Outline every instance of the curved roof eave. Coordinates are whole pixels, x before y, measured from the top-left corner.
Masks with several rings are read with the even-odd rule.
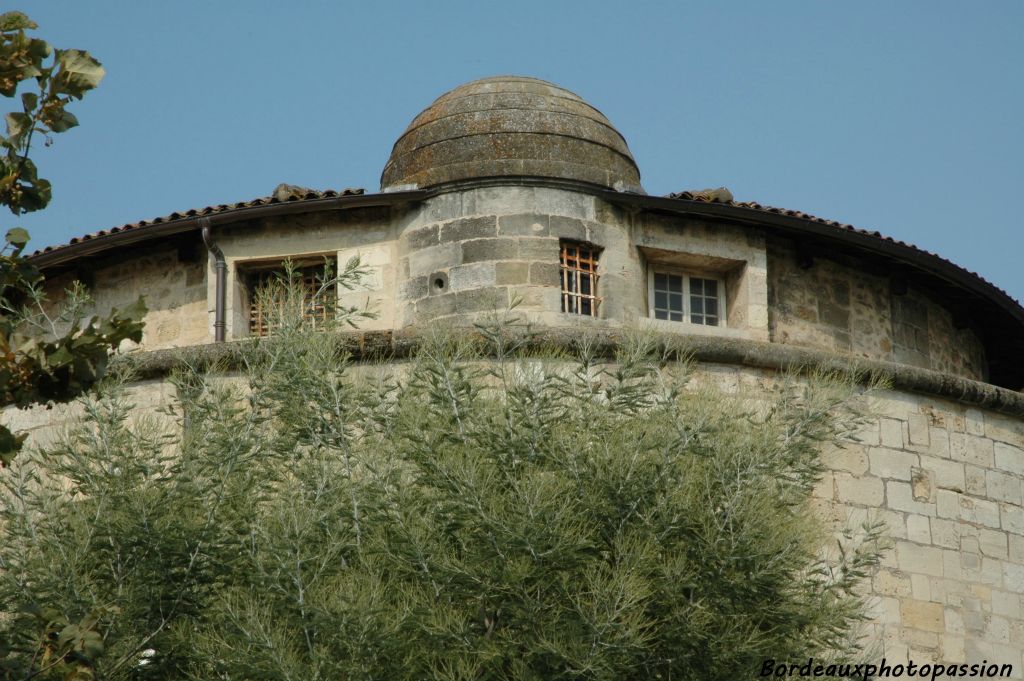
[[[207,220],[213,226],[266,217],[369,207],[389,206],[422,200],[427,193],[419,190],[399,191],[367,195],[363,189],[347,189],[340,191],[309,191],[302,197],[292,197],[283,201],[268,196],[249,201],[194,209],[149,220],[145,220],[87,234],[62,245],[43,248],[29,256],[30,261],[42,270],[70,264],[79,259],[138,243],[201,229],[201,220]]]

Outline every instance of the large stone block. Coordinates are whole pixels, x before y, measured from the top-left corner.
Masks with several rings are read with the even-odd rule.
[[[901,603],[901,620],[904,626],[931,632],[945,632],[944,610],[942,604],[913,600],[906,600]]]
[[[896,419],[883,417],[879,419],[881,444],[886,447],[897,449],[902,449],[905,443],[903,431],[904,429],[904,422]]]
[[[870,470],[872,474],[883,479],[910,480],[912,468],[918,465],[919,459],[918,455],[888,448],[871,448],[868,452],[870,463]]]
[[[519,250],[517,240],[505,238],[492,238],[467,241],[461,243],[462,254],[461,263],[469,263],[492,260],[514,260],[518,259]]]
[[[986,484],[987,496],[991,499],[999,501],[1008,502],[1020,505],[1022,501],[1022,485],[1021,478],[1015,474],[1009,474],[991,470],[986,470]]]
[[[914,497],[910,482],[894,481],[887,481],[885,484],[887,505],[890,509],[930,516],[936,516],[936,507],[933,503],[917,501]]]
[[[456,293],[456,310],[460,313],[469,313],[499,311],[506,308],[509,302],[507,289],[501,288],[483,288]]]
[[[498,218],[498,232],[500,236],[513,236],[544,237],[549,236],[549,215],[531,213],[525,214],[502,216]]]
[[[529,283],[539,285],[556,287],[560,286],[560,266],[556,263],[532,262],[529,268]]]
[[[950,452],[951,458],[984,467],[992,467],[994,463],[994,443],[991,439],[965,433],[953,432],[950,435]]]
[[[994,461],[995,468],[1024,476],[1024,449],[1002,442],[994,442]]]
[[[587,232],[586,225],[582,220],[574,218],[552,215],[549,221],[549,235],[563,240],[582,241],[587,241]]]
[[[922,546],[914,543],[898,541],[896,547],[897,564],[900,570],[910,574],[920,574],[940,577],[943,576],[943,564],[942,551],[936,547]]]
[[[455,292],[494,286],[496,282],[496,262],[481,262],[453,267],[448,272],[450,291]]]
[[[438,225],[432,225],[407,232],[402,236],[406,246],[409,251],[413,251],[439,244],[439,229]]]
[[[526,284],[529,278],[529,263],[523,262],[510,262],[507,261],[495,263],[496,273],[496,281],[497,285],[507,285]]]
[[[462,218],[454,220],[441,226],[439,236],[440,242],[444,243],[456,241],[464,241],[473,239],[492,238],[497,236],[497,217],[493,216],[480,216],[482,217]]]
[[[935,483],[938,488],[961,492],[965,491],[965,465],[960,462],[921,454],[920,459],[920,467],[933,473]]]
[[[433,246],[411,252],[408,258],[409,266],[409,273],[410,277],[426,276],[440,270],[444,270],[460,262],[461,254],[460,243]]]
[[[519,241],[519,254],[521,259],[529,261],[539,261],[557,264],[559,260],[559,245],[557,239],[539,237],[537,238],[521,238]],[[598,271],[600,274],[601,268],[599,262]]]
[[[884,499],[885,491],[883,483],[880,479],[872,477],[856,477],[839,471],[835,476],[835,491],[837,499],[841,501],[875,507],[882,505]]]

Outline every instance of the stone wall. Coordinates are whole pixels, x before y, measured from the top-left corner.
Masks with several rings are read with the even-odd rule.
[[[227,339],[248,337],[249,279],[254,271],[280,265],[284,257],[309,263],[329,258],[339,267],[358,255],[368,273],[355,289],[339,291],[340,304],[372,312],[373,318],[360,321],[363,330],[399,330],[441,320],[451,323],[472,323],[477,316],[519,301],[519,312],[543,327],[608,327],[637,323],[676,333],[763,340],[918,366],[985,381],[987,368],[983,348],[971,329],[957,327],[949,310],[921,290],[893,291],[888,274],[860,263],[817,256],[801,261],[796,243],[767,238],[761,229],[650,211],[633,212],[578,191],[537,186],[498,186],[453,191],[403,206],[318,212],[244,221],[216,228],[214,235],[227,260]],[[151,350],[212,341],[215,303],[215,268],[196,235],[189,249],[154,247],[90,263],[88,273],[100,312],[126,304],[142,293],[150,308],[142,347]],[[728,315],[723,326],[713,327],[655,320],[648,316],[648,271],[656,266],[720,279],[724,284]],[[561,313],[559,241],[590,242],[600,251],[598,295],[602,298],[597,318]],[[50,282],[56,292],[70,282],[70,273]]]
[[[758,232],[674,216],[634,215],[593,197],[575,192],[537,187],[498,187],[448,193],[432,198],[419,209],[409,214],[400,226],[399,256],[398,327],[417,325],[440,319],[461,323],[472,321],[475,315],[520,301],[519,311],[536,323],[553,327],[571,325],[595,326],[642,322],[675,332],[716,334],[762,340],[767,339],[767,276],[763,235]],[[710,273],[726,282],[729,315],[725,327],[710,328],[648,319],[648,267],[655,265]],[[559,245],[562,240],[590,243],[600,251],[598,270],[600,307],[597,318],[562,314],[559,272]]]
[[[246,281],[246,273],[255,269],[279,266],[287,258],[294,262],[322,264],[327,257],[335,268],[343,268],[350,258],[358,255],[367,273],[355,290],[339,290],[339,304],[373,312],[374,317],[360,321],[360,327],[367,330],[394,329],[394,293],[396,286],[393,221],[389,209],[366,208],[346,211],[312,213],[284,218],[269,218],[246,222],[216,230],[217,245],[222,249],[228,266],[227,285],[227,339],[239,339],[249,336],[249,292]],[[207,267],[207,297],[210,302],[208,316],[209,341],[213,338],[215,287],[214,261],[210,257]]]
[[[94,301],[90,313],[105,315],[113,308],[125,308],[142,295],[148,309],[140,348],[152,350],[209,342],[206,320],[207,314],[207,289],[205,261],[205,249],[198,245],[195,249],[180,250],[176,248],[142,249],[130,258],[110,257],[89,264],[88,269],[64,274],[47,280],[47,293],[52,301],[61,301],[64,292],[77,278],[85,283]]]
[[[875,605],[875,635],[889,660],[976,662],[986,659],[1014,665],[1014,678],[1021,678],[1024,646],[1024,509],[1021,502],[1024,477],[1024,421],[927,397],[889,392],[870,400],[877,418],[858,437],[858,442],[826,449],[823,457],[830,470],[816,490],[824,511],[837,523],[858,522],[868,517],[878,517],[887,523],[895,543],[872,582]]]
[[[955,328],[950,311],[924,293],[911,288],[905,292],[893,291],[888,275],[867,268],[819,256],[801,261],[796,244],[775,239],[768,244],[768,284],[770,337],[773,342],[811,347],[911,365],[984,381],[988,375],[983,347],[972,330]]]

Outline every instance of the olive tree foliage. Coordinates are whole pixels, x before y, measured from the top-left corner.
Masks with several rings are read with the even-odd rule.
[[[818,448],[850,435],[860,422],[849,376],[784,377],[756,391],[726,391],[698,378],[693,365],[670,345],[638,332],[607,357],[596,339],[581,334],[572,350],[541,350],[511,312],[477,328],[475,334],[438,331],[425,337],[407,362],[353,362],[336,332],[313,333],[299,318],[280,323],[273,337],[244,347],[237,371],[184,369],[173,377],[177,395],[163,414],[133,410],[130,377],[108,377],[100,394],[84,401],[84,419],[54,446],[20,456],[4,479],[0,516],[0,641],[9,641],[0,662],[10,678],[43,678],[75,661],[84,678],[123,679],[739,679],[757,676],[762,659],[855,658],[865,611],[863,581],[878,561],[881,534],[874,524],[835,538],[815,516],[809,495],[822,470]],[[50,623],[50,638],[35,636],[40,618]]]
[[[22,255],[30,237],[20,226],[8,229],[0,253],[0,407],[69,401],[92,386],[105,372],[108,354],[124,340],[141,341],[143,306],[142,299],[122,311],[114,310],[105,318],[82,319],[89,302],[81,286],[68,293],[66,303],[57,311],[46,305],[41,272]],[[51,199],[51,184],[40,176],[29,154],[34,140],[42,137],[48,147],[55,135],[79,125],[67,106],[97,86],[105,73],[100,63],[84,51],[55,49],[45,41],[28,35],[37,25],[21,12],[0,13],[0,94],[13,99],[20,91],[21,110],[6,114],[6,135],[0,134],[0,202],[16,216],[45,208]],[[0,470],[9,463],[21,447],[24,438],[0,424]]]

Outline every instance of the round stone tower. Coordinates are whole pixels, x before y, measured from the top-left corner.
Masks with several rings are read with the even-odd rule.
[[[873,515],[887,522],[895,544],[870,584],[876,607],[873,629],[888,661],[999,662],[1021,672],[1024,626],[1024,308],[1000,289],[942,257],[877,234],[796,211],[734,201],[726,190],[647,196],[625,140],[600,112],[564,88],[531,78],[505,76],[471,82],[444,94],[417,116],[395,144],[377,193],[289,190],[273,197],[188,211],[94,233],[34,255],[56,298],[75,278],[89,283],[100,313],[146,294],[149,308],[143,345],[135,349],[142,379],[136,389],[140,409],[158,408],[173,392],[165,377],[183,357],[231,359],[232,342],[266,332],[253,286],[286,259],[309,269],[359,256],[368,274],[356,290],[337,290],[338,303],[376,311],[351,338],[356,351],[385,350],[399,356],[407,340],[428,324],[469,325],[480,315],[512,304],[554,343],[587,329],[614,335],[626,327],[644,326],[686,341],[704,379],[728,386],[764,386],[792,366],[860,366],[892,376],[893,388],[872,398],[873,420],[852,440],[822,453],[828,470],[816,492],[823,513],[841,525]],[[4,415],[12,427],[30,430],[35,443],[50,438],[69,410],[41,408]]]

